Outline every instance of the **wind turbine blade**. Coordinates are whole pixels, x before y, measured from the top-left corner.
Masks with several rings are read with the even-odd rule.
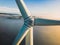
[[[23,0],[16,0],[16,2],[21,13],[24,19],[26,18],[30,18],[29,17],[31,14],[27,8]]]
[[[38,26],[50,25],[60,25],[60,21],[55,20],[43,19],[38,18],[36,19],[35,20],[34,25],[38,25],[36,26],[40,25]]]
[[[31,33],[32,31],[32,27],[30,27],[30,28],[25,25],[23,25],[23,26],[19,32],[16,38],[13,43],[13,45],[19,45],[26,36],[29,31],[30,31],[30,35],[29,33],[30,37],[28,38],[27,38],[26,42],[28,45],[27,41],[28,39],[30,44],[31,42],[33,45],[33,35],[32,37],[33,33]],[[28,36],[27,35],[27,37],[28,37]],[[32,40],[31,41],[31,39],[32,39]]]

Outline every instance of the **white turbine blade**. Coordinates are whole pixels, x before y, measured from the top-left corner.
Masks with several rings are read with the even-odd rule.
[[[30,40],[29,41],[30,44],[28,45],[33,45],[33,35],[32,31],[33,31],[31,26],[30,28],[25,25],[24,24],[21,30],[20,30],[16,38],[13,43],[13,45],[19,45],[22,41],[29,31],[30,31],[30,35],[29,33],[30,37],[31,38],[26,38]],[[28,44],[27,41],[26,39],[26,44]]]
[[[24,2],[22,1],[24,0],[16,0],[16,2],[22,15],[24,19],[29,17],[31,14],[27,8]]]
[[[55,20],[43,19],[38,18],[36,19],[35,20],[34,25],[41,25],[39,26],[43,25],[41,26],[48,25],[60,25],[60,21]]]

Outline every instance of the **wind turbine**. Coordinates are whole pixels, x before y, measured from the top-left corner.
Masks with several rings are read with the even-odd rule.
[[[36,20],[35,22],[35,20],[31,15],[31,14],[27,8],[23,0],[16,0],[16,2],[21,13],[24,19],[24,23],[21,29],[18,34],[13,43],[13,45],[20,45],[20,44],[26,35],[28,34],[27,38],[28,38],[26,42],[29,42],[25,44],[28,45],[33,45],[33,26],[36,25],[60,25],[60,21],[53,20],[41,19],[40,21]]]

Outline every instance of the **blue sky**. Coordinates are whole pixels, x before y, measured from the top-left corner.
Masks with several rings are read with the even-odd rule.
[[[0,0],[0,6],[3,6],[15,8],[17,7],[15,0]],[[38,4],[50,2],[52,0],[24,0],[27,5],[29,6],[29,4]]]
[[[16,7],[15,8],[17,7],[15,1],[16,0],[0,0],[0,6],[12,7],[12,8]]]
[[[24,0],[28,8],[32,14],[34,16],[38,16],[44,18],[50,18],[50,16],[52,20],[53,18],[56,19],[58,19],[56,18],[60,19],[60,1],[58,0]],[[15,0],[0,0],[0,7],[5,7],[18,9],[16,4]],[[14,9],[14,11],[15,11],[15,10]]]

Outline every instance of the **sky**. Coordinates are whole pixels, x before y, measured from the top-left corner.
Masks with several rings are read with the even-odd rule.
[[[24,0],[24,1],[26,5],[30,11],[32,15],[32,16],[36,16],[42,18],[57,19],[60,20],[60,0]],[[6,10],[4,12],[11,12],[12,11],[18,13],[19,13],[19,10],[15,1],[16,0],[1,0],[0,3],[0,12],[3,12],[3,10]],[[9,10],[10,11],[8,11],[8,10]]]

